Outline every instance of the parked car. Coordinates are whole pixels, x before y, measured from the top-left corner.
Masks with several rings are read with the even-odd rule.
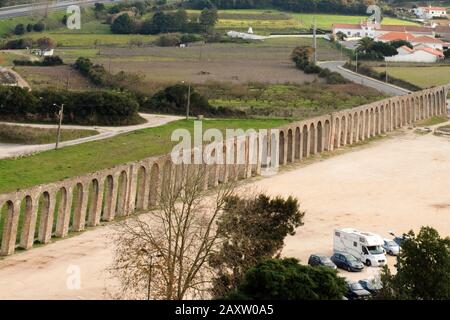
[[[349,281],[348,283],[347,281],[347,291],[345,295],[349,300],[357,300],[362,299],[364,300],[369,298],[371,294],[370,293],[370,292],[363,288],[361,284],[358,282]]]
[[[394,241],[400,248],[405,239],[403,236],[398,236],[394,237],[393,241]]]
[[[358,281],[361,286],[366,290],[375,295],[376,294],[382,289],[382,285],[380,280],[378,279],[364,279]]]
[[[330,258],[324,255],[318,254],[313,254],[309,257],[308,264],[311,266],[324,266],[329,267],[333,269],[337,269],[337,266],[332,262]]]
[[[395,256],[399,254],[400,248],[400,247],[394,240],[384,239],[384,243],[383,247],[386,252],[391,255]]]
[[[331,261],[339,268],[344,269],[350,272],[358,272],[363,270],[364,268],[364,264],[353,256],[347,253],[335,252],[331,258]]]

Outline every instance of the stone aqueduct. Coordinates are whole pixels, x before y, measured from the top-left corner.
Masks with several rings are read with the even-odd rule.
[[[64,238],[71,232],[79,232],[88,227],[96,226],[102,221],[113,221],[115,217],[126,216],[138,211],[146,210],[155,205],[163,183],[176,167],[172,163],[170,155],[166,155],[117,166],[90,174],[61,181],[37,186],[12,193],[0,195],[0,209],[3,214],[3,230],[0,229],[1,255],[11,255],[17,248],[30,249],[36,243],[44,244],[50,242],[52,237]],[[278,128],[279,165],[299,161],[312,155],[350,145],[436,115],[443,115],[447,113],[446,102],[449,86],[442,86],[398,97],[394,97],[373,103],[315,118],[297,122]],[[261,173],[261,160],[259,156],[256,164],[220,165],[208,165],[208,175],[205,179],[205,188],[211,188],[230,179],[243,179]],[[253,147],[259,150],[270,140],[271,132],[264,137],[259,135]],[[248,161],[249,145],[248,138],[240,140],[246,150],[246,159]]]

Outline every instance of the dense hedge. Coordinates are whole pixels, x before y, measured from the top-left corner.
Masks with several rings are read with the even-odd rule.
[[[168,87],[158,92],[150,98],[142,102],[141,106],[141,110],[147,112],[167,114],[174,114],[185,115],[186,113],[188,90],[188,86],[179,84]],[[211,106],[206,98],[198,93],[191,86],[190,105],[190,115],[193,116],[202,115],[210,117],[244,117],[246,116],[245,112],[221,107],[218,108]]]
[[[126,94],[107,91],[95,91],[77,92],[61,90],[55,90],[31,91],[18,87],[0,87],[0,119],[5,120],[39,122],[55,122],[57,118],[57,114],[58,108],[54,106],[55,102],[58,105],[64,104],[64,123],[91,125],[125,125],[138,123],[142,120],[138,114],[138,104],[135,99]]]
[[[42,61],[18,60],[13,60],[14,65],[21,66],[56,66],[64,64],[62,59],[58,56],[46,56]]]

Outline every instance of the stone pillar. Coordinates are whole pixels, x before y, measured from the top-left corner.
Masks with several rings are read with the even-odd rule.
[[[109,206],[109,210],[104,213],[104,220],[107,221],[113,221],[115,217],[115,213],[116,209],[118,188],[120,172],[119,173],[115,173],[113,176],[113,180],[110,200],[111,202]]]
[[[30,249],[33,245],[36,225],[36,221],[38,208],[38,203],[39,195],[30,196],[30,203],[27,203],[26,204],[25,213],[22,228],[20,242],[20,247],[24,249]],[[27,202],[27,198],[24,199]]]
[[[129,215],[133,213],[136,209],[136,202],[137,192],[138,186],[137,188],[138,180],[138,173],[141,165],[139,164],[131,164],[129,170],[128,169],[129,176],[127,188],[126,199],[125,210],[124,215]],[[148,184],[149,183],[144,183],[144,189],[146,184],[147,186]],[[146,179],[145,175],[143,178]],[[145,200],[145,195],[144,198]]]
[[[52,233],[53,220],[56,203],[56,192],[51,192],[53,193],[49,193],[48,206],[44,205],[43,212],[41,212],[40,223],[38,238],[39,242],[43,244],[50,242]]]
[[[73,187],[70,187],[64,190],[66,190],[66,201],[65,208],[62,208],[61,215],[59,216],[58,217],[56,229],[56,237],[66,237],[68,233],[69,229],[70,220],[73,198]]]
[[[73,222],[72,230],[76,232],[83,231],[85,228],[87,209],[88,200],[89,196],[89,184],[87,183],[83,183],[82,186],[82,196],[80,205],[79,209],[74,211]]]
[[[97,198],[94,206],[88,217],[88,226],[91,227],[97,226],[100,222],[101,219],[102,207],[104,192],[104,183],[105,179],[103,177],[101,181],[96,180],[98,181],[98,187]]]
[[[6,217],[4,219],[3,233],[0,252],[0,255],[4,256],[9,255],[14,253],[17,233],[18,224],[20,213],[20,199],[10,203]]]

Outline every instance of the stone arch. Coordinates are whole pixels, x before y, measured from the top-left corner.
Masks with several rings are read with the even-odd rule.
[[[217,174],[218,166],[216,162],[216,160],[214,163],[207,165],[209,170],[208,171],[208,187],[211,188],[215,187],[218,183],[217,178]],[[216,158],[216,148],[214,148],[211,152],[211,157]]]
[[[96,216],[98,211],[100,192],[99,187],[99,183],[97,179],[93,179],[90,183],[87,190],[88,194],[87,211],[87,218],[84,225],[95,226],[97,222],[97,218]]]
[[[118,216],[123,216],[127,214],[126,209],[127,198],[128,190],[128,176],[127,172],[123,170],[120,174],[118,180],[118,186],[116,204],[116,209],[115,214]]]
[[[84,193],[84,188],[82,184],[81,183],[77,183],[72,192],[72,199],[71,212],[69,226],[69,231],[79,231],[78,228],[77,223],[82,215],[83,214],[82,209],[83,211],[83,202],[85,194]]]
[[[324,124],[324,150],[329,151],[330,151],[330,129],[331,131],[330,121],[328,120],[326,120]]]
[[[352,134],[353,135],[352,140],[353,142],[357,142],[358,140],[358,126],[359,128],[358,119],[358,112],[355,112],[353,116],[353,119]]]
[[[38,208],[36,225],[35,232],[35,238],[38,242],[42,243],[46,243],[46,224],[52,213],[50,211],[50,192],[44,191],[40,196],[38,202]]]
[[[113,202],[114,198],[114,179],[112,175],[108,175],[105,179],[104,183],[103,192],[102,211],[101,216],[101,220],[106,221],[111,221],[111,220],[114,216],[115,207]]]
[[[401,126],[405,125],[406,123],[406,114],[405,103],[404,99],[402,99],[401,104]]]
[[[351,144],[352,142],[352,137],[353,131],[352,133],[353,127],[353,123],[352,114],[349,113],[347,116],[347,125],[345,137],[346,137],[346,144]]]
[[[148,175],[146,167],[141,165],[138,169],[136,179],[136,187],[135,206],[136,210],[140,211],[146,209],[146,205],[148,197],[146,193],[147,188],[146,187],[148,183],[147,178]]]
[[[292,152],[293,150],[293,133],[292,129],[290,129],[288,130],[287,147],[287,162],[293,162]]]
[[[364,136],[365,138],[369,138],[370,136],[370,116],[369,111],[367,108],[365,111],[365,129]]]
[[[298,127],[296,127],[295,134],[295,148],[294,146],[295,159],[300,159],[301,157],[301,148],[300,150],[301,142],[301,137],[300,128]]]
[[[316,153],[317,144],[316,137],[316,132],[315,128],[314,123],[311,123],[310,126],[309,133],[310,137],[309,146],[310,147],[309,150],[310,154],[313,155]]]
[[[160,185],[160,171],[158,163],[154,163],[151,168],[150,172],[149,191],[149,198],[148,200],[149,206],[155,206],[157,202]]]
[[[9,200],[0,206],[0,239],[1,251],[2,255],[5,255],[10,253],[11,252],[6,252],[11,250],[10,245],[8,242],[8,236],[12,236],[7,234],[12,230],[9,230],[7,222],[8,218],[13,216],[14,212],[14,203]]]
[[[340,134],[340,145],[343,146],[345,145],[346,141],[346,134],[347,126],[346,117],[344,116],[343,115],[341,119]]]
[[[424,100],[423,96],[420,96],[420,100],[419,104],[420,108],[420,120],[423,120],[425,118],[425,114],[424,109],[425,111],[424,104]]]
[[[381,105],[380,108],[380,133],[385,133],[386,131],[385,120],[386,122],[385,115],[386,117],[385,110],[385,105]]]
[[[360,141],[364,140],[365,136],[364,135],[364,125],[365,121],[364,116],[364,111],[361,110],[359,116],[359,139]]]
[[[262,168],[266,168],[269,167],[270,146],[269,143],[270,138],[268,134],[269,133],[264,133],[262,141],[261,160],[261,166]]]
[[[380,134],[380,111],[378,107],[376,107],[374,111],[375,115],[375,126],[374,135],[376,135]]]
[[[32,197],[30,195],[26,195],[21,201],[20,210],[20,215],[18,223],[18,229],[16,240],[16,244],[18,244],[20,248],[27,249],[33,246],[34,239],[34,235],[36,224],[36,217],[33,213],[34,205]]]
[[[67,195],[68,197],[67,191],[65,187],[61,187],[56,193],[55,197],[55,201],[54,216],[52,230],[52,236],[57,237],[63,237],[62,227],[63,228],[67,218],[66,216],[67,208]]]
[[[282,165],[284,164],[285,148],[285,135],[283,130],[282,129],[279,133],[279,164]]]
[[[334,144],[334,148],[339,148],[340,142],[340,122],[339,118],[336,118],[335,121],[335,128],[333,137],[335,138],[333,140]]]
[[[303,158],[306,158],[308,155],[308,138],[309,132],[308,134],[308,129],[307,125],[304,125],[303,128],[302,137],[303,135],[303,154]]]
[[[374,108],[370,108],[369,113],[370,120],[369,127],[369,137],[373,137],[374,136],[376,131],[375,130],[375,115]]]
[[[323,135],[323,131],[322,122],[320,121],[318,121],[317,126],[317,153],[319,153],[323,152],[324,148],[323,143],[324,138]]]
[[[162,175],[161,192],[168,192],[171,185],[172,175],[172,164],[170,160],[166,160],[164,163],[162,171]]]

